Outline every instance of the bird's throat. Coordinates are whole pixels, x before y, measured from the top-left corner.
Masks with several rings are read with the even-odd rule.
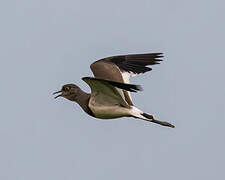
[[[85,112],[92,116],[94,116],[88,105],[89,104],[90,94],[87,93],[81,90],[81,92],[80,92],[78,97],[77,95],[75,102],[77,102]]]

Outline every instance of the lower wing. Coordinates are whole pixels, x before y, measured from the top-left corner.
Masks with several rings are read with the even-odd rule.
[[[123,90],[132,92],[136,92],[141,90],[141,87],[137,85],[131,84],[126,84],[118,82],[107,80],[99,78],[87,77],[85,77],[81,79],[83,80],[90,86],[92,93],[92,95],[90,96],[94,97],[96,101],[101,101],[99,104],[111,103],[114,102],[118,103],[125,107],[129,107],[129,103],[127,103],[127,102],[124,95]],[[96,99],[95,97],[99,96]]]

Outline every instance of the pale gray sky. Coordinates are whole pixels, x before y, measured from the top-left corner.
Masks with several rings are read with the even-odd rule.
[[[161,180],[169,179],[178,180],[202,179],[206,180],[217,179],[224,179],[225,155],[224,131],[225,123],[225,74],[224,70],[225,66],[224,54],[225,40],[224,1],[194,0],[185,1],[175,0],[166,1],[162,0],[110,0],[9,0],[0,2],[0,20],[1,24],[0,33],[0,78],[1,82],[0,105],[0,179],[5,180],[90,180],[120,180],[124,179],[135,180],[139,179],[144,180],[154,179]],[[158,119],[169,121],[176,125],[175,129],[166,128],[150,123],[130,118],[123,118],[116,120],[97,120],[84,113],[78,105],[63,99],[53,100],[52,92],[60,89],[62,84],[75,83],[85,90],[90,91],[87,85],[82,81],[80,77],[92,75],[89,66],[93,61],[106,56],[131,53],[145,53],[147,52],[163,52],[165,56],[163,64],[153,67],[153,71],[142,76],[135,77],[132,82],[143,86],[144,91],[133,95],[136,106],[149,113],[153,113]]]

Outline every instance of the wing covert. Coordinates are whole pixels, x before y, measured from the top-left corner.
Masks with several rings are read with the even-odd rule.
[[[124,94],[122,89],[115,86],[105,80],[96,78],[86,77],[85,77],[81,79],[83,80],[90,86],[92,94],[91,92],[92,99],[93,98],[95,98],[96,102],[94,103],[99,104],[110,105],[114,103],[115,104],[119,104],[125,107],[129,107],[129,104],[126,102]]]

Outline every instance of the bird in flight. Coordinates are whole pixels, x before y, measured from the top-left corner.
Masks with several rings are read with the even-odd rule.
[[[96,118],[105,119],[111,119],[123,117],[132,117],[148,121],[154,123],[173,128],[176,127],[168,122],[156,120],[153,115],[148,114],[135,107],[132,101],[131,97],[130,92],[136,92],[141,90],[141,86],[132,84],[131,85],[129,81],[130,77],[144,73],[152,70],[152,68],[146,66],[158,64],[163,60],[161,58],[163,57],[162,53],[148,53],[146,54],[134,54],[114,56],[104,58],[94,62],[90,66],[91,69],[95,77],[83,77],[82,80],[86,82],[91,88],[91,93],[87,93],[82,90],[74,84],[69,84],[63,85],[62,89],[52,94],[59,94],[54,98],[63,97],[71,101],[77,102],[86,113]]]

